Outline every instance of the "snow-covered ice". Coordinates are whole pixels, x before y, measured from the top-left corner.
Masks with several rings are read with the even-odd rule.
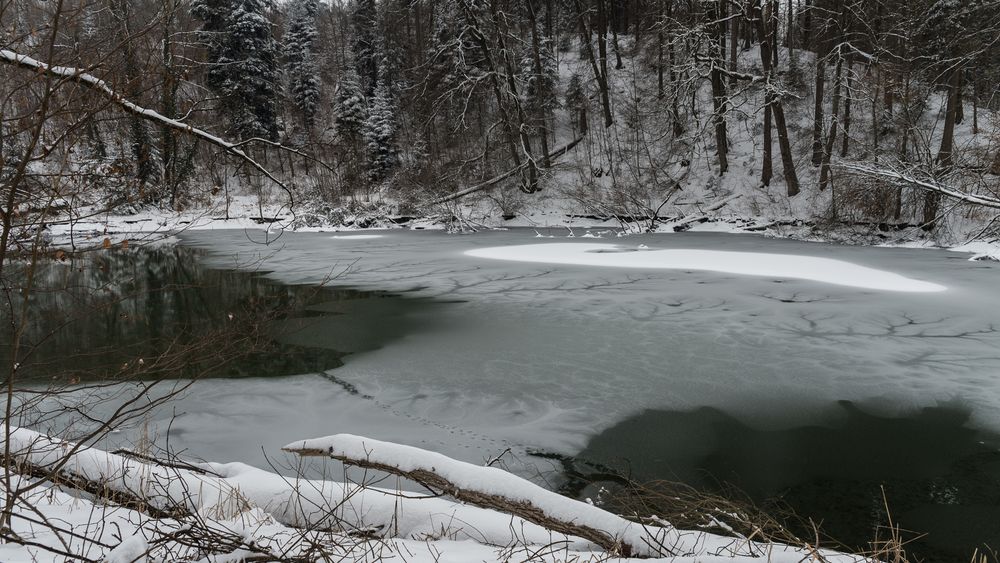
[[[972,425],[1000,430],[1000,390],[989,383],[1000,371],[996,281],[999,269],[993,262],[970,262],[962,255],[945,251],[849,247],[711,233],[691,233],[635,236],[615,241],[637,252],[574,253],[586,256],[657,260],[667,249],[772,256],[802,256],[889,275],[885,280],[947,285],[948,291],[932,293],[885,291],[761,272],[754,276],[707,270],[612,267],[483,259],[466,254],[488,248],[513,247],[537,241],[535,230],[516,230],[455,236],[439,232],[383,231],[381,240],[329,240],[330,235],[285,233],[280,252],[253,242],[241,231],[184,234],[184,242],[211,249],[207,264],[225,268],[241,263],[284,283],[323,283],[336,265],[351,265],[331,282],[365,290],[382,289],[430,299],[428,307],[406,308],[383,322],[408,326],[404,335],[377,349],[352,355],[329,375],[352,386],[353,392],[321,375],[197,381],[187,397],[157,417],[162,429],[172,420],[172,445],[204,458],[266,464],[260,446],[270,453],[293,439],[344,431],[431,449],[476,463],[512,446],[511,466],[548,463],[523,454],[530,448],[572,454],[582,450],[592,436],[645,409],[687,410],[704,406],[717,408],[761,428],[785,428],[810,423],[844,399],[889,415],[949,401],[963,401],[972,409]],[[316,329],[296,335],[295,344],[336,347],[317,320]],[[578,237],[557,243],[591,249],[595,241]],[[540,233],[565,238],[566,230],[552,230]],[[365,315],[363,303],[352,314]]]
[[[941,285],[912,279],[893,273],[861,266],[838,260],[801,255],[774,254],[757,252],[736,252],[701,249],[673,249],[651,250],[643,244],[637,248],[648,252],[635,253],[636,249],[610,244],[553,243],[494,247],[469,250],[464,253],[469,256],[512,261],[648,269],[703,270],[744,275],[802,279],[868,289],[909,292],[938,292],[947,289]]]

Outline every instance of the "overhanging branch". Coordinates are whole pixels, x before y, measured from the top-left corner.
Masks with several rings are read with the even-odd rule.
[[[243,143],[233,143],[200,129],[165,116],[153,110],[142,107],[126,99],[103,80],[79,68],[50,65],[28,56],[4,49],[0,49],[0,63],[18,67],[38,73],[68,80],[82,85],[98,93],[125,111],[146,120],[153,121],[190,136],[203,140],[224,150],[256,169],[285,191],[288,196],[290,207],[293,201],[292,190],[263,166],[238,147]]]
[[[919,179],[906,172],[892,169],[851,163],[838,163],[837,167],[842,169],[892,180],[913,186],[923,190],[938,193],[957,200],[1000,210],[1000,199],[965,192],[938,184],[931,181]]]

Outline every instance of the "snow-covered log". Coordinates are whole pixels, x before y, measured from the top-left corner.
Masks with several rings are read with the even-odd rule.
[[[128,113],[170,128],[214,145],[235,156],[263,174],[286,192],[291,201],[292,195],[291,190],[262,165],[243,151],[240,147],[243,143],[234,143],[187,124],[165,116],[151,109],[145,108],[128,100],[105,81],[79,68],[51,65],[28,56],[5,49],[0,49],[0,62],[35,72],[78,83],[98,93]]]
[[[205,463],[206,473],[148,463],[134,457],[114,454],[95,448],[84,448],[64,459],[74,444],[22,428],[11,428],[11,469],[70,488],[95,494],[99,498],[139,510],[157,518],[169,515],[177,517],[196,512],[218,518],[233,518],[237,512],[253,507],[263,510],[281,524],[301,529],[321,530],[362,531],[368,536],[420,539],[442,535],[457,540],[471,540],[490,545],[505,546],[520,543],[543,545],[558,542],[573,549],[594,549],[593,543],[552,532],[529,522],[472,506],[465,506],[445,499],[372,487],[360,484],[286,477],[238,463]]]
[[[661,556],[674,555],[673,550],[679,543],[678,532],[672,528],[644,526],[627,520],[597,507],[571,499],[545,489],[499,468],[479,466],[455,460],[438,453],[346,434],[341,434],[289,444],[282,449],[305,456],[328,456],[350,465],[383,471],[401,476],[470,504],[508,513],[555,531],[589,540],[611,553],[626,556]]]
[[[437,453],[418,448],[375,440],[348,434],[330,436],[294,442],[282,448],[297,455],[330,457],[348,464],[402,476],[461,501],[509,514],[552,530],[589,540],[603,548],[609,555],[640,558],[664,558],[671,561],[720,561],[724,560],[784,562],[821,561],[828,563],[857,563],[868,560],[862,557],[821,550],[809,545],[795,546],[754,542],[748,538],[725,537],[699,531],[678,530],[661,519],[655,519],[657,525],[642,524],[627,520],[593,505],[562,496],[501,469],[462,462]]]
[[[715,201],[697,213],[687,215],[673,223],[673,227],[675,231],[685,230],[690,224],[702,221],[708,219],[708,212],[716,211],[727,205],[731,202],[740,198],[743,194],[734,194]]]
[[[838,167],[850,171],[879,177],[910,185],[926,191],[938,193],[957,200],[1000,210],[1000,200],[992,197],[968,193],[963,191],[945,186],[926,180],[922,180],[907,172],[888,168],[851,163],[839,163]]]
[[[353,484],[281,476],[240,464],[201,464],[208,472],[148,463],[136,457],[118,455],[95,448],[84,448],[22,428],[11,428],[8,472],[31,466],[33,475],[59,488],[90,490],[98,499],[127,501],[128,507],[109,507],[100,521],[93,521],[96,505],[57,492],[36,489],[19,501],[11,525],[51,548],[55,562],[96,547],[113,556],[141,553],[141,549],[182,550],[209,541],[254,560],[273,560],[266,554],[315,553],[319,544],[336,560],[377,560],[379,555],[405,554],[404,560],[430,563],[434,561],[508,561],[513,558],[542,561],[607,561],[630,545],[633,556],[661,555],[673,563],[701,563],[712,561],[791,563],[817,559],[829,563],[860,563],[864,558],[801,546],[754,542],[749,538],[719,536],[701,531],[679,531],[657,520],[658,526],[645,526],[545,490],[501,470],[465,464],[422,450],[347,435],[293,443],[286,448],[301,454],[313,453],[372,460],[419,477],[422,470],[444,477],[465,491],[507,497],[505,512],[512,502],[531,503],[547,514],[546,527],[555,519],[603,531],[617,542],[610,551],[594,542],[557,532],[508,513],[459,503],[447,499]],[[0,560],[22,562],[41,560],[25,546],[0,545]],[[39,518],[59,519],[58,530]],[[59,540],[59,535],[80,540],[70,545]],[[107,492],[82,483],[103,484]],[[259,557],[243,550],[252,545]],[[150,521],[138,516],[143,513],[155,517]]]

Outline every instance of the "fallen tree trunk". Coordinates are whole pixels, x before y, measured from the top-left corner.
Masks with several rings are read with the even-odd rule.
[[[671,528],[642,526],[594,506],[577,501],[547,490],[501,469],[479,466],[455,460],[438,453],[346,434],[290,443],[282,449],[302,456],[330,457],[349,465],[381,471],[403,477],[464,502],[513,515],[551,530],[591,541],[613,555],[628,557],[648,557],[677,555],[672,551],[678,539],[676,530]]]
[[[23,428],[12,428],[10,435],[10,458],[4,465],[11,472],[40,479],[58,487],[82,491],[101,499],[157,518],[207,514],[223,519],[234,517],[248,507],[258,507],[284,526],[311,531],[341,531],[348,535],[406,538],[431,537],[447,529],[449,538],[502,546],[523,542],[530,545],[546,545],[554,541],[563,542],[572,549],[587,550],[593,543],[560,535],[518,518],[497,518],[495,512],[443,499],[357,484],[286,477],[237,463],[194,466],[184,463],[148,462],[131,452],[123,455],[88,447],[69,453],[75,444],[57,439]]]
[[[716,201],[704,209],[695,214],[690,214],[680,219],[673,224],[673,230],[676,232],[687,230],[694,223],[707,221],[708,217],[707,213],[713,211],[720,209],[735,200],[740,198],[743,194],[735,194]]]
[[[437,205],[458,199],[465,196],[488,188],[518,173],[527,166],[530,162],[525,162],[501,174],[481,183],[433,200],[429,202],[429,205]],[[584,137],[579,137],[566,145],[547,155],[547,157],[550,162],[564,155],[582,141]]]

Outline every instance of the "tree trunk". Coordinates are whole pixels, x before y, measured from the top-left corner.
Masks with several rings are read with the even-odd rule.
[[[790,145],[782,103],[776,98],[772,105],[773,107],[774,124],[778,134],[779,149],[783,165],[783,171],[787,188],[787,196],[795,196],[800,192],[799,183],[795,169],[794,161]]]
[[[769,186],[773,175],[773,157],[772,153],[773,149],[772,132],[772,111],[770,101],[765,104],[764,115],[763,144],[761,183],[764,186]],[[769,94],[768,99],[771,99]]]
[[[716,22],[714,44],[712,48],[713,59],[711,75],[711,82],[713,97],[713,120],[715,128],[716,146],[720,169],[720,176],[725,174],[728,169],[728,144],[725,115],[727,103],[725,82],[722,71],[725,64],[724,55],[724,44],[725,28],[722,22],[725,14],[722,8],[723,4],[719,3],[718,11],[713,14],[713,18]]]
[[[658,99],[662,100],[665,94],[664,85],[664,55],[663,51],[664,43],[664,34],[662,28],[662,0],[660,0],[661,9],[660,13],[661,19],[661,25],[657,25],[657,91]]]
[[[785,40],[785,45],[788,50],[789,61],[793,60],[793,34],[794,16],[793,1],[789,0],[788,4],[787,19],[787,26]]]
[[[961,84],[961,68],[952,71],[949,81],[945,120],[940,148],[936,160],[943,173],[953,166],[954,131],[959,103],[959,92]],[[932,230],[935,226],[939,209],[940,197],[939,193],[931,191],[925,194],[923,214],[923,229]]]
[[[599,10],[597,20],[598,41],[601,54],[600,60],[594,55],[591,39],[591,30],[587,23],[589,10],[584,10],[580,0],[574,0],[577,13],[582,44],[589,60],[597,83],[606,127],[610,127],[613,123],[613,118],[610,107],[610,97],[607,76],[606,53],[606,29],[607,23],[604,17],[603,0],[598,2]],[[603,35],[600,29],[604,30]]]
[[[612,33],[612,45],[614,52],[616,60],[615,69],[620,70],[624,68],[623,61],[621,55],[621,48],[619,42],[617,28],[613,25],[611,29]]]
[[[770,5],[770,28],[771,38],[770,45],[772,50],[772,54],[771,58],[774,66],[779,65],[779,56],[778,33],[780,25],[780,19],[778,14],[779,10],[778,0],[771,0]]]
[[[847,61],[846,84],[846,93],[844,99],[843,130],[841,153],[841,157],[845,157],[848,155],[850,138],[849,133],[851,122],[851,107],[854,89],[853,87],[852,74],[853,65],[851,63],[851,59],[848,55]]]
[[[830,164],[833,150],[837,135],[839,107],[842,83],[842,76],[843,58],[838,51],[838,56],[833,87],[833,94],[831,113],[831,124],[829,133],[823,150],[819,184],[819,190],[822,191],[828,186],[830,173]]]
[[[812,138],[812,159],[811,161],[814,166],[819,166],[822,162],[824,114],[824,98],[826,61],[825,57],[817,57],[815,75],[814,100],[814,116]]]
[[[812,46],[812,0],[806,0],[806,6],[804,10],[802,10],[802,48],[807,49]]]
[[[529,15],[529,23],[531,28],[532,48],[533,63],[537,84],[541,84],[543,71],[541,63],[540,42],[538,30],[536,10],[534,4],[535,0],[526,0],[526,4]],[[549,150],[548,141],[547,115],[545,109],[539,109],[535,118],[539,133],[542,154],[543,168],[550,168],[550,163],[548,157]]]
[[[978,77],[973,79],[973,89],[972,106],[973,114],[972,133],[975,135],[979,133],[978,116],[979,90],[979,80]]]
[[[740,26],[740,18],[733,16],[729,21],[730,29],[729,54],[729,69],[732,74],[729,76],[729,86],[730,90],[735,90],[737,86],[737,79],[735,74],[738,70],[737,57]]]
[[[956,107],[955,124],[961,124],[964,120],[964,102],[963,98],[964,80],[964,71],[959,71],[958,85],[956,93],[957,98]]]
[[[676,71],[675,40],[674,36],[670,35],[668,39],[668,58],[670,69],[670,78],[672,91],[671,102],[672,134],[675,138],[679,136],[683,133],[683,127],[680,121],[679,110],[679,77]],[[667,16],[668,20],[673,16],[673,0],[666,0],[667,4]]]
[[[761,38],[760,49],[761,58],[767,81],[766,87],[768,91],[766,104],[771,108],[775,126],[778,135],[779,149],[781,155],[788,196],[796,196],[800,190],[789,139],[787,127],[780,98],[773,91],[774,70],[771,60],[771,48],[769,42],[774,39],[767,36],[764,16],[756,19],[759,34]]]

